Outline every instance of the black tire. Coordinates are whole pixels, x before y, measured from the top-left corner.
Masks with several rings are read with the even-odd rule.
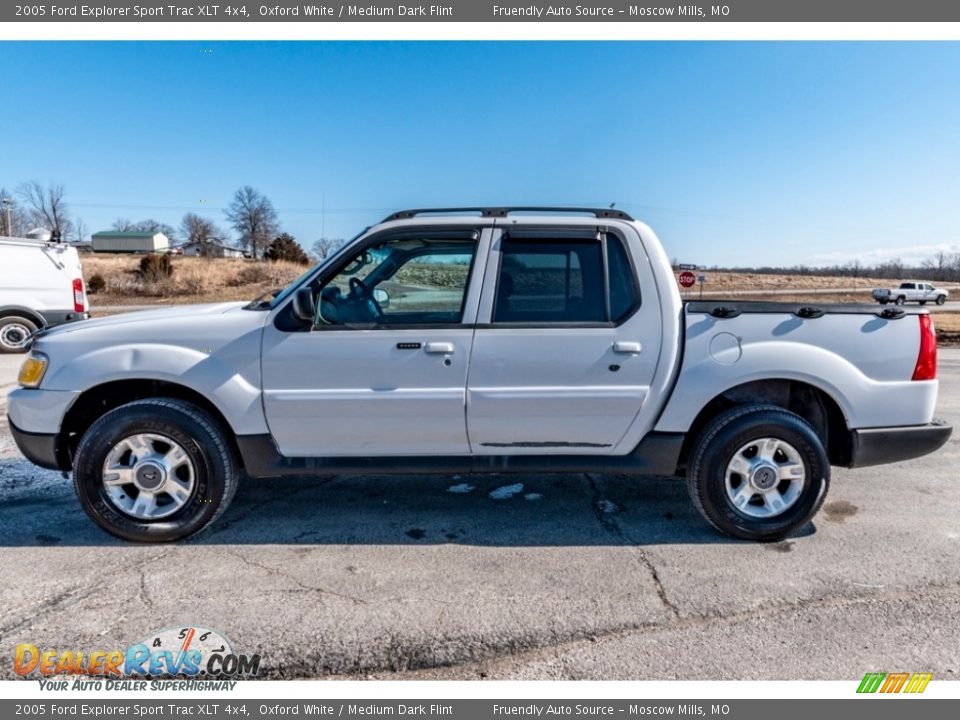
[[[924,305],[925,305],[927,301],[925,300],[919,300],[919,305],[923,306]]]
[[[939,305],[943,305],[946,301],[946,296],[944,295],[938,295],[936,299],[936,304]]]
[[[903,305],[906,301],[906,300],[905,296],[898,296],[896,299],[895,304],[898,305]]]
[[[138,542],[170,542],[180,540],[199,532],[219,518],[229,505],[235,493],[239,474],[239,462],[226,434],[226,429],[207,412],[188,402],[176,399],[159,398],[134,401],[110,411],[94,422],[83,436],[75,454],[73,469],[74,486],[84,511],[104,530],[122,539]],[[194,487],[188,500],[174,514],[155,520],[140,519],[124,512],[110,498],[103,483],[104,465],[109,452],[125,438],[142,433],[160,435],[172,439],[185,450],[195,474]]]
[[[805,525],[818,511],[829,489],[830,467],[822,442],[811,425],[799,416],[780,407],[769,405],[741,405],[727,410],[708,423],[698,436],[692,448],[687,480],[688,490],[695,506],[705,519],[719,531],[736,538],[764,542],[778,541],[790,535]],[[795,502],[780,514],[765,518],[750,517],[735,507],[726,490],[726,470],[737,451],[753,439],[773,438],[785,441],[798,453],[805,469],[805,480]]]
[[[23,343],[29,335],[38,329],[37,324],[31,320],[21,316],[6,316],[0,319],[0,353],[9,354],[21,353],[27,351]]]
[[[888,304],[888,300],[884,298],[885,299],[880,299],[879,302],[881,305],[885,305]]]

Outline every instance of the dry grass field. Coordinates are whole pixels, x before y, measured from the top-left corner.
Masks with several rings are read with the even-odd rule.
[[[696,273],[706,275],[704,292],[721,293],[731,290],[767,290],[818,289],[823,290],[835,288],[842,289],[855,289],[866,293],[877,287],[885,287],[892,281],[873,278],[861,278],[780,274],[775,275],[745,272],[714,272],[704,270]]]
[[[95,315],[100,307],[107,312],[110,305],[177,304],[248,300],[287,284],[305,270],[303,266],[285,262],[254,262],[249,260],[172,257],[173,273],[171,278],[153,282],[141,277],[137,271],[142,256],[99,254],[83,256],[84,274],[88,283],[96,274],[104,278],[106,289],[90,296]],[[827,277],[703,271],[708,279],[704,287],[704,298],[728,296],[730,291],[781,291],[777,293],[742,296],[744,300],[771,300],[783,302],[870,302],[869,292],[872,288],[886,286],[891,281],[868,278]],[[942,341],[960,344],[960,313],[934,312],[934,321]],[[695,287],[684,296],[694,300],[699,297],[699,288]],[[828,290],[836,288],[836,293],[803,293],[807,289]],[[796,293],[781,293],[796,288]]]
[[[204,258],[171,256],[173,275],[169,278],[153,282],[140,276],[138,269],[142,256],[122,254],[95,254],[82,256],[84,275],[89,287],[93,278],[99,274],[107,284],[104,290],[90,296],[91,305],[95,308],[109,305],[192,303],[249,300],[273,289],[283,287],[305,271],[304,266],[286,262],[256,262],[238,259]]]

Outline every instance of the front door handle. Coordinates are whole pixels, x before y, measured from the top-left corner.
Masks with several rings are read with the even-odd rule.
[[[427,342],[424,347],[425,352],[435,354],[452,354],[454,351],[454,347],[453,343],[447,342]]]
[[[640,342],[624,341],[616,341],[613,345],[613,351],[617,353],[634,354],[639,354],[642,350],[642,346]]]

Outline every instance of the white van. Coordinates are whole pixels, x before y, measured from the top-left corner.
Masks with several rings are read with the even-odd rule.
[[[76,249],[66,244],[24,238],[0,237],[0,353],[23,352],[27,337],[38,328],[54,326],[88,317],[88,307],[80,260]]]

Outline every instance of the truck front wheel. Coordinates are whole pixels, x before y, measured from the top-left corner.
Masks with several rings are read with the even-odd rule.
[[[781,540],[805,525],[817,512],[825,498],[829,486],[830,468],[822,442],[810,424],[796,414],[773,405],[747,405],[732,408],[712,420],[699,435],[692,449],[692,460],[688,465],[688,490],[697,509],[717,530],[737,538],[767,542]]]
[[[237,459],[219,423],[205,411],[190,403],[176,399],[158,398],[131,402],[108,412],[91,425],[80,442],[74,460],[74,485],[83,509],[100,528],[122,539],[140,542],[169,542],[186,538],[213,523],[226,509],[235,493],[239,471]]]

